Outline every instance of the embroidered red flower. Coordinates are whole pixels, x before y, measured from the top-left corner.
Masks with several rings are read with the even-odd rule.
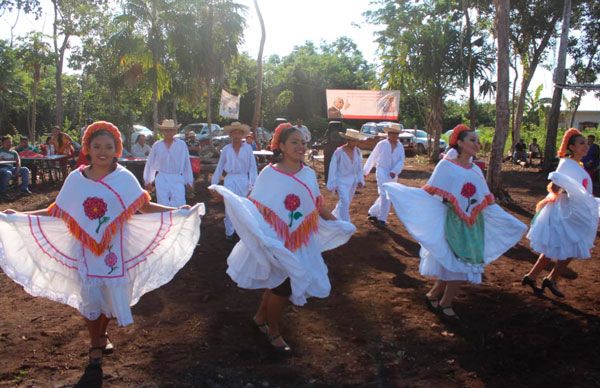
[[[584,178],[582,182],[583,187],[586,189],[588,188],[589,183],[587,178]]]
[[[466,198],[471,198],[476,192],[476,188],[472,183],[468,182],[464,184],[461,190],[461,195]]]
[[[298,209],[301,203],[300,199],[297,195],[293,194],[289,194],[284,198],[284,203],[286,210],[290,211],[290,222],[288,226],[291,228],[294,220],[298,220],[302,216],[302,212],[297,212],[294,210]]]
[[[100,233],[99,232],[101,225],[108,221],[111,217],[105,216],[107,209],[107,205],[103,199],[98,197],[88,197],[83,203],[84,211],[86,215],[90,220],[94,220],[98,219],[99,221],[98,225],[96,229],[96,233]]]
[[[473,198],[472,198],[475,194],[477,190],[475,186],[472,183],[468,182],[463,185],[463,186],[461,190],[461,195],[466,198],[467,198],[468,202],[465,212],[468,212],[471,205],[477,203],[477,199]]]
[[[118,268],[117,263],[118,259],[117,255],[113,252],[111,251],[112,247],[112,245],[107,249],[109,249],[109,253],[105,256],[104,261],[107,266],[110,267],[110,271],[107,273],[110,274],[117,268]]]
[[[286,210],[291,211],[295,211],[300,205],[300,199],[297,195],[293,194],[288,194],[285,199],[284,202]]]

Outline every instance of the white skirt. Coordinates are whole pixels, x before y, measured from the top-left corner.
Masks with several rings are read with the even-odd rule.
[[[484,219],[484,263],[480,265],[466,263],[455,256],[445,237],[445,224],[448,207],[439,199],[421,189],[408,187],[398,183],[388,183],[383,186],[396,211],[397,216],[405,226],[410,235],[421,245],[420,254],[420,273],[424,276],[434,277],[443,280],[459,280],[480,283],[485,266],[495,260],[507,250],[518,242],[526,230],[527,226],[495,204],[489,206],[481,212]]]
[[[240,238],[227,259],[228,266],[227,273],[239,287],[249,289],[272,289],[284,282],[286,278],[290,279],[292,291],[291,302],[297,305],[304,305],[308,297],[316,297],[323,298],[329,295],[331,288],[328,276],[328,270],[321,253],[345,244],[357,229],[350,222],[319,220],[318,232],[312,236],[308,244],[293,252],[286,248],[273,229],[265,220],[251,201],[234,194],[223,186],[213,185],[209,188],[215,190],[224,197],[226,211],[229,215]]]
[[[122,275],[110,277],[92,277],[87,275],[88,267],[86,260],[92,260],[93,254],[71,235],[66,224],[60,218],[22,214],[0,214],[0,266],[9,277],[22,286],[30,295],[43,297],[72,306],[88,319],[95,320],[102,314],[116,318],[120,326],[133,323],[130,306],[136,305],[142,295],[169,282],[191,257],[200,236],[200,215],[204,215],[204,204],[198,204],[190,209],[181,209],[171,212],[134,215],[113,238],[121,238],[122,255],[117,264],[122,270]]]
[[[546,204],[534,219],[527,237],[530,241],[530,245],[533,250],[555,260],[565,260],[570,258],[585,259],[590,258],[590,251],[594,244],[598,227],[599,204],[597,199],[590,194],[577,182],[564,174],[553,173],[549,175],[553,182],[564,189],[567,193],[560,193],[557,201]]]

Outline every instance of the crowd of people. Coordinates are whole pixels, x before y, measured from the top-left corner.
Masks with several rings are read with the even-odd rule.
[[[363,166],[360,145],[365,136],[350,128],[339,134],[345,143],[335,150],[328,168],[326,187],[339,198],[332,212],[323,198],[315,171],[304,163],[308,137],[301,124],[278,124],[270,144],[275,160],[259,172],[252,152],[249,126],[236,121],[225,127],[231,143],[223,148],[209,190],[225,204],[225,238],[235,244],[227,260],[227,273],[240,288],[263,290],[261,302],[250,319],[276,353],[287,355],[293,351],[281,332],[281,321],[287,304],[304,305],[310,297],[326,298],[332,290],[322,252],[345,244],[356,231],[349,208],[356,188],[364,186],[366,177],[375,166],[378,197],[365,215],[377,228],[387,228],[386,220],[392,207],[409,234],[421,245],[419,271],[434,282],[423,298],[428,307],[449,325],[463,322],[453,307],[455,297],[464,283],[481,283],[485,267],[517,243],[527,231],[527,226],[495,204],[482,172],[473,161],[481,147],[477,132],[462,124],[455,127],[448,143],[452,149],[437,165],[427,183],[421,188],[408,187],[397,181],[404,167],[404,148],[398,137],[401,128],[390,125],[384,129],[385,134]],[[123,152],[121,133],[112,123],[101,121],[89,124],[84,131],[81,151],[88,163],[70,172],[54,203],[47,208],[23,213],[8,209],[0,214],[0,268],[29,293],[73,306],[82,314],[89,333],[89,365],[100,366],[104,356],[115,351],[106,330],[112,318],[121,326],[133,323],[131,307],[146,293],[170,281],[190,258],[200,237],[200,221],[204,211],[204,204],[186,205],[186,188],[193,188],[189,143],[173,137],[181,125],[166,119],[158,127],[164,138],[150,147],[138,136],[136,152],[147,157],[143,176],[145,191],[129,171],[116,162]],[[547,289],[558,297],[564,297],[557,280],[572,259],[589,259],[598,228],[599,202],[592,195],[592,180],[583,163],[591,148],[580,131],[570,128],[562,138],[559,168],[549,175],[548,195],[539,202],[527,235],[531,248],[541,256],[521,283],[539,294]],[[557,263],[538,288],[537,277],[551,260]],[[64,153],[68,139],[54,140]],[[150,192],[156,191],[157,204],[150,201]]]

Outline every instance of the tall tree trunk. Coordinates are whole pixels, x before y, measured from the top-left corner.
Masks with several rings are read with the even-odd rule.
[[[513,69],[515,76],[512,83],[512,88],[511,107],[510,112],[512,112],[512,117],[510,120],[510,134],[514,133],[515,124],[516,116],[516,88],[519,77],[517,62],[517,54],[513,55],[515,60],[514,64],[509,61],[509,66]],[[510,56],[510,51],[509,53]],[[510,50],[510,46],[509,49]]]
[[[64,57],[70,35],[65,32],[64,38],[59,48],[58,43],[58,15],[59,13],[57,0],[53,0],[54,15],[53,32],[53,39],[55,58],[55,76],[56,88],[55,93],[56,97],[56,101],[55,124],[62,128],[63,120],[63,95],[62,72],[64,61]]]
[[[464,14],[465,14],[466,28],[468,71],[469,95],[469,114],[470,128],[475,129],[477,124],[477,110],[475,101],[474,80],[474,67],[472,51],[472,36],[472,29],[469,14],[468,6],[465,5]]]
[[[439,159],[439,145],[442,129],[443,93],[438,89],[437,89],[431,93],[431,108],[428,115],[427,121],[427,125],[429,129],[429,133],[433,134],[434,139],[433,143],[433,147],[430,148],[430,161],[435,164]]]
[[[575,119],[575,117],[581,102],[581,98],[583,93],[583,91],[577,91],[575,96],[576,100],[574,108],[572,112],[571,111],[571,116],[569,126],[569,128],[573,127]]]
[[[29,124],[28,137],[31,142],[36,142],[36,127],[37,105],[37,99],[38,87],[40,80],[40,65],[35,63],[34,68],[34,77],[32,87],[32,97],[31,112],[31,116]]]
[[[509,108],[509,14],[510,0],[494,0],[496,11],[496,16],[495,20],[497,35],[497,45],[498,49],[497,58],[497,78],[496,101],[496,126],[492,146],[492,150],[487,175],[487,181],[491,192],[500,200],[505,200],[507,196],[503,189],[501,174],[503,153],[508,133],[510,115]]]
[[[263,74],[263,53],[266,36],[266,32],[263,18],[258,5],[258,1],[254,0],[255,7],[259,20],[261,28],[261,38],[257,60],[256,94],[255,103],[251,126],[257,146],[260,150],[262,146],[257,135],[256,129],[259,125],[261,113]]]
[[[546,142],[543,168],[545,172],[551,172],[553,165],[553,161],[555,156],[558,125],[560,110],[560,106],[562,98],[562,87],[556,85],[563,85],[566,80],[566,74],[565,70],[571,12],[571,0],[565,0],[563,11],[562,27],[557,64],[553,77],[553,81],[555,85],[550,112],[548,117]]]
[[[212,109],[211,105],[212,99],[212,83],[210,79],[206,79],[207,97],[207,103],[206,107],[207,117],[207,122],[209,129],[209,137],[211,140],[211,145],[212,143],[212,136],[213,138],[212,129]]]
[[[515,123],[512,134],[513,146],[520,141],[520,132],[525,104],[525,100],[529,85],[544,52],[549,43],[550,39],[554,33],[554,28],[550,28],[549,28],[541,40],[539,46],[535,49],[528,66],[522,59],[523,69],[524,67],[518,106],[515,115]],[[557,18],[551,20],[551,25],[554,27],[557,21]]]
[[[178,120],[177,114],[178,106],[178,99],[177,97],[173,97],[172,102],[172,118],[177,124]]]

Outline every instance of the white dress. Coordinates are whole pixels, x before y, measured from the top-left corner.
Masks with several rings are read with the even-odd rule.
[[[390,182],[397,182],[399,175],[403,169],[405,157],[405,152],[402,144],[399,140],[392,153],[391,143],[387,139],[378,142],[369,157],[365,163],[363,172],[366,177],[376,164],[376,176],[378,187],[379,196],[368,211],[369,216],[375,217],[379,220],[385,222],[389,214],[390,208],[390,202],[383,189],[384,184]],[[389,173],[394,173],[395,177],[391,178]]]
[[[315,172],[306,165],[294,175],[289,175],[271,166],[266,166],[259,175],[253,190],[248,198],[238,196],[222,186],[213,185],[209,188],[216,190],[224,197],[225,205],[240,239],[233,249],[227,260],[228,266],[227,273],[241,288],[254,289],[273,289],[289,278],[291,283],[292,294],[289,299],[296,305],[305,305],[307,297],[316,297],[323,298],[329,295],[331,287],[328,276],[328,270],[321,253],[346,243],[356,229],[351,223],[340,221],[327,221],[319,217],[318,210],[321,198]]]
[[[384,188],[393,204],[397,215],[413,238],[420,243],[420,273],[425,276],[429,276],[448,281],[457,280],[479,283],[485,266],[492,262],[520,240],[526,229],[524,224],[495,204],[493,196],[489,191],[481,170],[473,163],[470,168],[465,168],[450,160],[445,159],[439,162],[426,185],[421,188],[412,188],[396,183],[386,183]],[[469,262],[456,255],[447,240],[446,223],[448,212],[452,212],[467,226],[471,227],[480,221],[479,216],[483,217],[483,236],[482,259],[480,263]]]
[[[143,191],[134,176],[123,167],[117,166],[116,170],[99,181],[93,181],[84,177],[81,169],[73,171],[67,178],[55,202],[49,209],[51,216],[36,216],[25,214],[0,214],[0,266],[9,277],[22,286],[30,295],[43,297],[72,306],[88,319],[95,320],[102,314],[116,318],[121,326],[133,323],[130,307],[137,303],[141,296],[169,282],[191,257],[200,235],[200,215],[204,214],[203,204],[170,212],[146,214],[135,214],[149,199],[147,192]]]
[[[327,186],[328,191],[337,191],[339,199],[332,213],[336,218],[350,222],[350,215],[349,211],[350,205],[355,193],[356,187],[360,184],[364,185],[364,177],[362,171],[362,155],[358,147],[354,147],[352,160],[341,146],[335,151],[330,162]]]
[[[232,144],[227,144],[221,151],[220,157],[216,168],[210,183],[214,185],[218,184],[223,173],[226,172],[224,180],[224,186],[237,195],[244,197],[248,195],[257,177],[257,166],[252,147],[244,142],[236,154]],[[226,236],[231,236],[235,230],[226,210],[224,220]]]
[[[182,140],[175,138],[169,148],[163,140],[154,143],[145,165],[143,177],[146,184],[155,183],[157,202],[163,205],[177,207],[181,206],[186,204],[185,197],[185,185],[193,185],[194,179],[187,145]]]
[[[549,193],[546,199],[546,204],[536,215],[532,221],[531,227],[527,236],[530,241],[531,248],[537,252],[542,253],[551,259],[560,260],[571,258],[585,259],[590,258],[590,251],[593,247],[598,227],[598,200],[592,196],[592,181],[586,170],[575,161],[569,158],[561,158],[557,170],[549,175],[549,179],[564,190],[557,195]]]

